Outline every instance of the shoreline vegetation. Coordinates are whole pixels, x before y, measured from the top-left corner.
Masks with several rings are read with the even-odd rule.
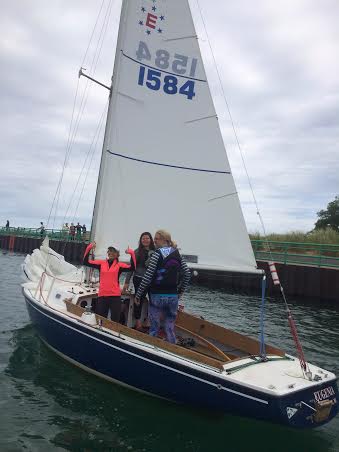
[[[309,232],[297,231],[291,231],[284,233],[270,233],[265,236],[259,232],[249,233],[250,240],[266,241],[271,242],[271,241],[282,242],[327,245],[339,245],[339,233],[330,227],[325,229],[317,229]],[[0,235],[17,235],[30,236],[32,237],[41,235],[41,230],[38,228],[8,227],[10,228],[0,227]],[[62,229],[44,229],[43,237],[47,233],[51,239],[68,237],[68,232]],[[81,234],[83,240],[88,240],[90,235],[89,229],[85,234]],[[76,238],[80,234],[75,234]]]
[[[305,233],[301,231],[292,231],[285,233],[272,233],[265,236],[257,232],[249,234],[251,240],[262,240],[282,242],[299,243],[319,244],[326,245],[339,245],[339,233],[334,230],[330,228],[325,229],[320,229]]]

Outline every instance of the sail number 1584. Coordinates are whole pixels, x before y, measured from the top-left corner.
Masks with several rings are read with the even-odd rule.
[[[145,41],[140,41],[136,53],[137,58],[140,62],[140,66],[138,78],[138,85],[147,87],[152,90],[157,91],[161,89],[166,94],[172,95],[179,94],[185,95],[191,101],[195,95],[194,89],[195,83],[194,78],[198,62],[196,58],[189,58],[188,56],[177,54],[171,55],[167,50],[161,49],[154,51],[153,57]],[[156,69],[142,62],[145,60],[149,63],[154,64]]]
[[[178,93],[187,96],[188,100],[192,100],[195,95],[194,88],[194,81],[190,80],[187,80],[183,83],[179,84],[178,78],[172,75],[165,75],[162,79],[162,73],[153,69],[140,66],[138,80],[138,85],[145,86],[150,89],[156,91],[160,90],[162,88],[165,94],[174,95]]]

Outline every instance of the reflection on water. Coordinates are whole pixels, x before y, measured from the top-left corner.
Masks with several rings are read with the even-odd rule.
[[[0,401],[0,450],[9,451],[23,450],[52,451],[64,450],[85,451],[224,451],[319,451],[339,451],[338,419],[317,430],[297,431],[276,425],[228,415],[217,415],[174,404],[147,396],[110,384],[84,372],[61,359],[41,342],[23,310],[20,314],[13,323],[18,324],[21,317],[21,327],[11,327],[8,315],[6,325],[1,325],[0,352],[5,351],[5,356],[0,355],[0,364],[4,364],[0,377],[1,393],[5,395]],[[210,291],[205,288],[193,288],[186,303],[190,309],[210,319],[255,336],[258,332],[258,298],[226,293],[222,291]],[[330,308],[313,310],[309,305],[295,304],[294,311],[296,320],[302,320],[301,335],[308,358],[330,369],[338,367],[338,313]],[[281,305],[272,299],[267,309],[267,331],[270,341],[292,351],[293,345],[289,337]],[[14,297],[13,319],[19,314],[15,306],[21,306],[23,299]]]
[[[225,443],[233,450],[244,450],[248,447],[255,451],[254,439],[260,437],[277,441],[275,451],[286,451],[286,442],[278,444],[286,440],[286,434],[295,447],[288,450],[331,451],[331,436],[315,430],[305,433],[266,423],[230,416],[213,415],[205,412],[196,412],[189,408],[180,406],[139,394],[105,382],[78,369],[64,361],[48,349],[40,340],[32,327],[29,326],[14,332],[12,342],[14,349],[5,372],[12,386],[12,397],[20,407],[20,419],[33,424],[30,428],[22,430],[21,422],[17,423],[17,411],[12,412],[12,427],[19,436],[19,443],[28,447],[36,443],[44,443],[71,450],[108,450],[159,451],[183,450],[192,451],[223,450]]]

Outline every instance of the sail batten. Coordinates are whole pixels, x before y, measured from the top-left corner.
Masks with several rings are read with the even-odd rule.
[[[127,245],[136,246],[140,234],[145,231],[154,232],[158,229],[168,229],[178,244],[183,255],[194,256],[194,264],[201,268],[232,271],[257,272],[256,265],[226,153],[203,64],[189,5],[188,0],[157,0],[156,4],[151,0],[138,1],[124,0],[120,25],[118,49],[113,76],[113,86],[101,167],[98,193],[96,197],[94,238],[97,243],[97,254],[103,256],[110,244],[124,250]]]

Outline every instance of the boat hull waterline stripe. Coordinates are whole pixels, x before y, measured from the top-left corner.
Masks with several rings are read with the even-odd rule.
[[[185,76],[180,74],[167,71],[164,70],[157,67],[154,67],[141,62],[135,59],[134,59],[127,55],[122,51],[121,51],[123,56],[132,61],[136,63],[149,68],[157,71],[160,72],[172,75],[176,77],[179,77],[191,80],[202,82],[207,82],[207,80],[194,78],[192,77]]]
[[[31,306],[42,314],[54,321],[59,323],[66,327],[75,331],[107,346],[118,350],[138,358],[169,370],[199,381],[215,387],[221,390],[224,390],[238,395],[264,404],[268,404],[268,401],[261,399],[224,387],[219,384],[210,382],[195,376],[179,370],[173,368],[139,355],[135,353],[131,352],[117,346],[108,343],[91,335],[84,332],[48,315],[46,312],[44,312],[36,306],[28,299],[26,299],[30,304]]]
[[[212,170],[196,168],[179,166],[149,161],[143,160],[117,153],[115,153],[107,149],[107,151],[109,154],[129,160],[147,164],[159,166],[162,166],[170,168],[186,170],[193,171],[210,173],[219,174],[231,174],[231,172],[229,171]]]

